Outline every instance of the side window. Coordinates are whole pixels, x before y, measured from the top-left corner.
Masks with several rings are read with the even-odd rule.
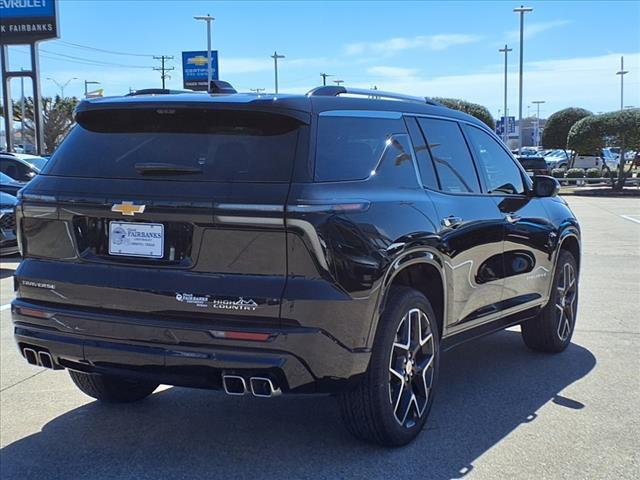
[[[418,122],[426,138],[436,169],[442,191],[453,193],[480,193],[480,188],[478,178],[468,147],[457,122],[425,118],[419,118]]]
[[[417,123],[416,117],[407,117],[405,120],[414,148],[423,187],[424,186],[430,188],[436,189],[438,188],[436,176],[431,156],[424,137]]]
[[[476,127],[468,126],[466,130],[468,134],[474,152],[478,162],[478,167],[485,177],[488,193],[499,194],[525,194],[525,188],[520,169],[516,166],[515,162],[509,154],[502,148],[498,142],[487,133]]]
[[[320,115],[318,121],[317,145],[315,160],[315,180],[321,182],[357,180],[364,180],[370,176],[387,145],[387,141],[394,134],[406,132],[402,119],[374,118]]]
[[[3,159],[0,163],[0,170],[6,175],[18,181],[27,181],[31,178],[28,176],[29,170],[28,168],[18,162],[13,160]]]

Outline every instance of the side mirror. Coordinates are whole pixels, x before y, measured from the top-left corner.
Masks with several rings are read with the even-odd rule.
[[[560,189],[560,185],[557,179],[553,177],[549,176],[534,176],[533,181],[532,196],[537,197],[552,197],[558,194]]]

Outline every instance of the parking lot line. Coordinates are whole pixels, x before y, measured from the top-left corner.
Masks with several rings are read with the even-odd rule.
[[[623,218],[639,224],[640,224],[640,218],[634,218],[636,217],[640,217],[640,215],[619,215]]]

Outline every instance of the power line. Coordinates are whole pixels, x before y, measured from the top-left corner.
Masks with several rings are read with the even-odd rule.
[[[116,55],[132,56],[137,57],[149,57],[153,58],[155,56],[152,54],[142,54],[116,51],[103,49],[84,45],[66,41],[62,40],[58,40],[58,42],[68,46],[94,51]]]
[[[162,88],[165,89],[165,80],[171,76],[167,72],[171,71],[176,69],[173,67],[166,67],[165,64],[166,60],[171,60],[175,57],[171,56],[167,56],[164,55],[160,56],[154,56],[153,58],[161,61],[161,67],[154,67],[153,70],[161,72]]]

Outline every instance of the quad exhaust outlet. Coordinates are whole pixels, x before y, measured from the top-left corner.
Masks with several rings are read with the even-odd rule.
[[[48,351],[42,350],[37,351],[34,348],[26,347],[22,349],[22,353],[25,358],[29,364],[42,367],[49,369],[57,369],[61,367],[57,367],[51,355]]]

